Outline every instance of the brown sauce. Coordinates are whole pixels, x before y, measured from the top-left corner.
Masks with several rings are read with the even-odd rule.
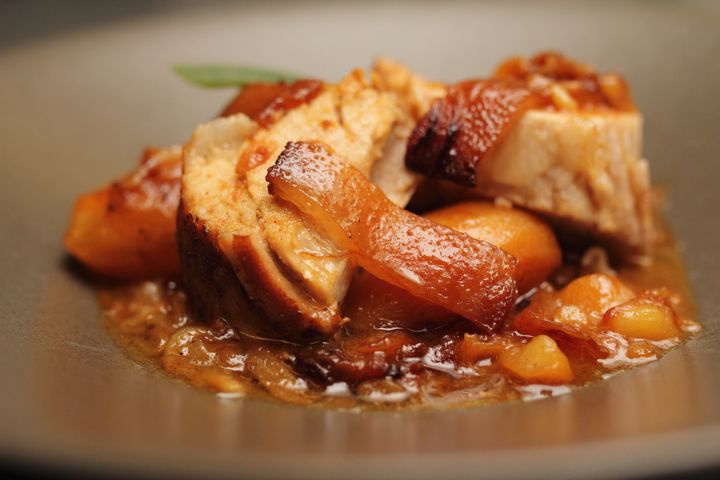
[[[681,258],[673,242],[666,240],[647,265],[621,268],[616,274],[628,286],[636,290],[665,287],[673,294],[673,305],[681,321],[682,337],[659,341],[629,339],[608,333],[611,353],[603,358],[597,358],[573,344],[561,344],[575,374],[572,382],[552,385],[519,381],[498,365],[495,356],[467,361],[463,354],[465,334],[473,331],[472,326],[461,320],[436,328],[402,328],[390,321],[377,321],[374,315],[363,315],[353,299],[368,298],[387,303],[390,309],[398,306],[385,301],[393,295],[392,289],[381,288],[365,273],[359,273],[352,286],[346,303],[356,317],[326,342],[307,345],[265,340],[242,334],[220,319],[209,325],[192,319],[183,288],[174,281],[149,281],[101,289],[99,296],[107,327],[120,345],[136,359],[156,365],[172,376],[180,378],[195,386],[225,396],[261,396],[297,404],[344,408],[417,408],[460,407],[512,400],[526,400],[562,394],[630,367],[656,360],[698,330]],[[608,269],[600,250],[584,255],[584,260],[570,258],[549,283],[558,288],[580,274]],[[529,337],[506,327],[488,338],[477,331],[473,337],[481,340],[483,348],[500,350],[508,346],[527,342]],[[519,303],[518,312],[527,304],[525,300]]]

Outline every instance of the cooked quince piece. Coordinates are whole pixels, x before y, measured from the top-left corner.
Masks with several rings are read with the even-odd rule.
[[[67,251],[91,270],[102,275],[119,278],[145,278],[176,275],[179,271],[178,252],[175,237],[175,219],[180,194],[181,148],[177,146],[167,148],[146,150],[136,171],[98,191],[80,196],[77,200],[64,239],[64,244]]]
[[[631,300],[608,310],[603,317],[602,326],[626,337],[639,338],[650,340],[664,340],[682,336],[678,318],[674,310],[667,300],[657,293],[651,292],[646,292]]]
[[[513,376],[525,382],[531,383],[558,384],[569,383],[575,378],[568,359],[553,339],[545,335],[540,335],[535,337],[526,344],[518,345],[502,351],[498,357],[499,364]]]
[[[516,280],[519,292],[524,293],[543,282],[561,264],[562,254],[559,245],[551,228],[542,220],[522,210],[500,206],[487,202],[464,202],[424,214],[425,217],[437,223],[467,234],[476,239],[486,241],[499,247],[517,259]]]

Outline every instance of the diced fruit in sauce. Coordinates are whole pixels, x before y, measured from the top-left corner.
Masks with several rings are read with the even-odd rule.
[[[602,321],[602,326],[626,337],[653,340],[664,340],[682,336],[677,316],[672,308],[665,299],[658,295],[646,293],[627,302],[609,309],[605,314]]]
[[[619,278],[605,274],[597,273],[580,277],[572,281],[559,292],[559,300],[563,306],[570,305],[575,305],[586,319],[584,323],[595,324],[608,308],[628,300],[634,296],[633,291],[626,287]]]
[[[513,321],[513,327],[523,333],[533,335],[550,331],[559,331],[573,337],[584,337],[593,331],[600,321],[604,313],[610,308],[633,298],[634,293],[615,277],[604,274],[590,274],[575,279],[558,292],[541,291],[536,294],[529,306],[518,314]]]
[[[551,336],[561,343],[563,347],[594,358],[602,358],[608,355],[607,349],[600,344],[595,337],[599,330],[599,325],[605,312],[610,308],[634,298],[634,293],[617,278],[610,275],[597,273],[582,276],[570,282],[558,292],[540,290],[533,298],[529,306],[516,315],[512,321],[512,327],[523,334],[533,335],[546,334]]]
[[[291,203],[300,210],[339,247],[352,254],[360,266],[376,276],[430,302],[444,307],[466,318],[485,330],[496,328],[507,316],[517,296],[514,274],[516,263],[514,258],[492,244],[477,240],[402,209],[393,203],[357,169],[334,155],[323,145],[318,143],[290,142],[266,175],[271,194]]]
[[[459,343],[457,354],[458,358],[462,363],[471,364],[483,359],[494,358],[504,350],[513,345],[510,339],[504,336],[493,335],[489,336],[484,336],[476,334],[470,334],[466,333],[463,338],[462,342]]]
[[[485,241],[495,245],[514,256],[518,261],[515,276],[519,293],[525,293],[545,280],[561,264],[562,258],[560,247],[552,230],[547,223],[527,212],[517,209],[499,206],[489,202],[464,202],[427,213],[425,217],[437,223],[467,234],[476,239]]]
[[[515,346],[502,351],[497,358],[501,367],[518,379],[530,383],[561,384],[570,382],[575,378],[568,359],[553,339],[545,335],[538,335],[527,343]]]

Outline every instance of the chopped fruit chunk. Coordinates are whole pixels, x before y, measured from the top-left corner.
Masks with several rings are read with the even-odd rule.
[[[621,305],[611,308],[605,314],[601,325],[626,337],[654,340],[663,340],[681,336],[678,319],[674,311],[665,299],[652,293],[645,293]]]
[[[627,287],[617,277],[605,274],[596,273],[580,277],[572,281],[559,292],[559,299],[562,305],[575,305],[589,321],[595,323],[599,320],[608,308],[629,300],[634,296],[634,292]]]
[[[510,339],[506,337],[494,336],[487,337],[474,334],[468,334],[466,333],[461,343],[459,344],[458,353],[459,360],[464,363],[473,363],[479,360],[495,357],[511,345]]]
[[[518,314],[513,320],[512,326],[519,332],[530,335],[548,334],[560,342],[563,346],[597,358],[605,357],[607,353],[594,338],[604,314],[608,309],[631,299],[635,294],[616,277],[604,274],[590,274],[575,279],[558,292],[540,291],[533,298],[530,305]]]
[[[176,275],[179,271],[179,259],[175,236],[176,213],[180,195],[181,148],[177,146],[161,149],[146,149],[139,166],[134,172],[97,191],[80,196],[77,200],[64,239],[64,244],[67,251],[95,273],[116,278],[133,279]]]
[[[511,374],[521,380],[533,383],[561,384],[571,382],[574,375],[567,358],[553,339],[545,335],[538,335],[526,344],[516,346],[501,352],[498,357],[500,365]]]
[[[513,325],[520,332],[532,335],[557,331],[573,337],[583,337],[591,333],[599,323],[604,313],[610,308],[632,299],[635,294],[615,277],[604,274],[590,274],[575,279],[558,292],[538,292],[528,307],[515,317]]]
[[[516,279],[519,293],[525,293],[545,280],[553,271],[559,267],[562,259],[561,251],[552,229],[542,220],[522,210],[498,206],[487,202],[464,202],[424,214],[425,217],[437,223],[467,234],[476,239],[485,241],[495,245],[517,258]]]
[[[372,274],[417,296],[461,315],[484,329],[494,329],[506,318],[514,303],[517,293],[514,278],[516,259],[494,246],[417,216],[395,205],[357,169],[329,152],[325,146],[319,143],[289,142],[275,164],[268,172],[269,191],[298,208],[339,247],[351,253],[358,263]]]

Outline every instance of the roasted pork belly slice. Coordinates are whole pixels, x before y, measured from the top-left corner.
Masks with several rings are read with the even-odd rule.
[[[477,166],[476,186],[468,188],[446,181],[433,180],[423,185],[415,200],[414,208],[423,209],[425,204],[436,205],[476,198],[491,198],[539,213],[556,225],[566,242],[580,246],[596,242],[604,243],[616,257],[631,258],[647,253],[655,237],[653,218],[653,205],[648,162],[640,157],[642,121],[640,114],[629,112],[584,113],[531,110],[520,119],[494,151]]]
[[[267,175],[271,193],[300,209],[315,226],[370,273],[417,296],[458,314],[485,329],[492,330],[505,319],[517,295],[515,280],[516,259],[496,246],[413,214],[392,203],[363,173],[319,143],[290,142]]]
[[[634,108],[625,84],[618,75],[599,75],[590,67],[578,64],[558,54],[542,54],[526,61],[517,59],[504,63],[492,79],[466,81],[449,87],[447,96],[433,103],[429,112],[419,123],[409,141],[405,162],[411,169],[434,178],[448,180],[467,189],[456,188],[452,195],[457,198],[480,197],[497,198],[545,215],[576,233],[581,232],[606,243],[620,254],[640,254],[648,252],[653,236],[651,197],[648,163],[641,158],[642,118]]]
[[[338,328],[342,321],[338,311],[355,267],[345,254],[317,233],[291,205],[279,201],[268,194],[265,175],[287,142],[297,140],[320,140],[331,144],[365,176],[369,176],[375,163],[384,156],[385,148],[400,123],[409,123],[408,108],[399,94],[369,85],[361,72],[355,71],[336,85],[326,85],[304,103],[296,105],[266,128],[242,115],[212,122],[199,128],[185,150],[181,213],[178,226],[184,274],[192,299],[205,316],[222,316],[246,331],[268,336],[299,337],[316,333],[327,334]],[[243,291],[267,318],[263,321],[251,316],[249,323],[226,305],[244,302]],[[223,282],[234,277],[236,286],[217,285],[212,272],[204,271],[198,257],[223,258],[223,274],[219,275]],[[224,298],[212,298],[219,291]]]

